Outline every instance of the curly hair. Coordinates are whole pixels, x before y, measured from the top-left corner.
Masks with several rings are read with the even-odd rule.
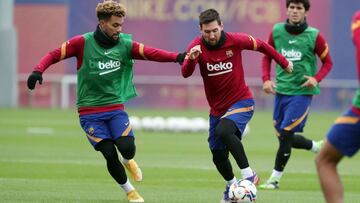
[[[126,13],[126,9],[123,5],[116,1],[110,0],[105,0],[101,3],[98,3],[96,7],[96,13],[99,20],[106,20],[110,19],[112,15],[120,17],[125,17]]]

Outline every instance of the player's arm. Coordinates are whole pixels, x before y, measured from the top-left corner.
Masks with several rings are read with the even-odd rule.
[[[264,55],[262,61],[262,78],[263,82],[268,81],[266,80],[271,80],[271,64],[272,58],[266,55]],[[268,44],[273,47],[275,47],[272,35],[272,32],[271,32],[268,39]]]
[[[34,69],[34,71],[38,71],[42,73],[43,72],[53,64],[54,64],[62,60],[75,56],[78,58],[81,56],[82,57],[83,50],[84,46],[84,41],[85,43],[83,36],[75,36],[69,40],[63,43],[62,43],[61,47],[55,49],[51,51],[43,57]],[[81,62],[80,64],[78,60],[78,69],[81,65]]]
[[[314,77],[318,83],[322,81],[330,71],[332,69],[333,63],[331,57],[329,53],[329,49],[328,45],[325,40],[323,36],[319,33],[317,39],[316,38],[315,48],[314,50],[317,55],[320,59],[322,63],[322,65],[318,72],[316,73]]]
[[[276,86],[274,82],[272,81],[271,80],[271,62],[272,58],[266,55],[265,54],[262,60],[262,71],[263,89],[265,93],[268,93],[275,94],[275,90],[274,89]],[[268,43],[270,46],[275,47],[272,35],[272,31],[269,36]]]
[[[283,56],[279,53],[271,46],[265,42],[259,39],[256,39],[250,35],[242,34],[238,35],[238,40],[240,40],[240,45],[242,49],[244,49],[256,51],[260,52],[275,60],[284,70],[288,72],[292,72],[292,62],[289,61]]]
[[[83,36],[75,36],[61,45],[61,47],[55,49],[46,54],[35,67],[33,71],[29,77],[28,76],[27,84],[29,89],[34,89],[37,81],[39,81],[39,84],[42,84],[42,73],[48,69],[51,65],[70,57],[76,56],[78,60],[77,61],[77,68],[80,68],[82,63],[82,59],[85,40],[84,40]]]
[[[313,87],[317,86],[320,81],[328,74],[332,67],[332,62],[331,58],[329,54],[329,49],[327,44],[323,36],[319,33],[315,42],[315,46],[314,50],[315,54],[319,57],[322,62],[322,65],[318,72],[313,76],[307,75],[303,75],[306,79],[306,81],[300,86],[302,87],[315,88]]]
[[[200,45],[196,45],[192,43],[188,48],[187,51],[188,54],[186,56],[181,68],[182,76],[185,78],[190,77],[193,73],[198,62],[201,51],[201,49]]]
[[[131,54],[131,55],[133,59],[146,60],[160,62],[177,62],[181,64],[183,62],[186,53],[179,53],[171,52],[164,50],[151,47],[138,42],[133,41],[132,45]]]

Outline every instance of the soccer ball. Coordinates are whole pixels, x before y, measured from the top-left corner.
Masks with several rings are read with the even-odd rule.
[[[230,202],[235,203],[247,203],[256,202],[256,198],[257,190],[255,185],[250,181],[245,179],[242,179],[235,182],[230,186],[229,190],[229,194]]]

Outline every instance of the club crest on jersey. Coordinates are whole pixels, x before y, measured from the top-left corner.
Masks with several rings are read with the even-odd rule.
[[[93,135],[94,133],[94,129],[95,128],[91,127],[87,130],[89,135]]]
[[[233,56],[233,51],[231,50],[227,50],[226,52],[226,56],[229,58]]]

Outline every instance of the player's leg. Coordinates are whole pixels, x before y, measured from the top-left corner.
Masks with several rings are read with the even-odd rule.
[[[337,169],[337,164],[339,163],[343,156],[341,153],[328,142],[326,141],[323,147],[318,155],[316,159],[316,165],[321,187],[325,198],[327,203],[343,203],[343,189],[341,181]]]
[[[254,99],[244,99],[246,100],[241,100],[232,105],[225,114],[221,117],[220,121],[216,127],[215,134],[216,136],[221,138],[221,140],[225,145],[232,155],[237,163],[237,164],[241,170],[242,178],[247,179],[251,181],[255,184],[258,184],[259,179],[255,172],[251,169],[241,140],[247,124],[253,116],[254,110]]]
[[[110,113],[105,113],[94,114],[84,115],[80,115],[80,122],[83,129],[86,133],[87,137],[89,141],[97,151],[100,151],[106,160],[107,168],[110,174],[119,184],[123,184],[126,182],[127,178],[123,167],[119,160],[114,143],[111,137],[109,129],[105,121],[110,118]]]
[[[141,170],[138,165],[133,158],[134,158],[136,150],[135,141],[134,135],[131,127],[127,113],[124,111],[118,110],[109,122],[111,133],[117,147],[122,157],[122,161],[124,165],[129,172],[134,181],[142,181],[142,174]]]
[[[291,96],[282,95],[278,93],[275,98],[275,104],[273,116],[274,126],[276,130],[276,134],[279,142],[279,146],[277,150],[274,167],[270,177],[265,183],[259,186],[259,188],[266,189],[278,189],[280,180],[283,174],[284,169],[287,164],[289,159],[291,155],[291,148],[293,144],[294,138],[294,134],[291,130],[293,129],[284,129],[289,122],[289,118],[288,114],[292,113],[290,106],[291,100]],[[299,115],[298,111],[296,115]],[[284,123],[286,124],[284,128]]]
[[[114,179],[127,194],[128,198],[130,202],[143,202],[143,199],[134,199],[134,201],[129,199],[129,194],[134,197],[134,193],[138,194],[129,181],[126,175],[125,170],[120,161],[109,129],[107,123],[111,118],[114,112],[104,112],[106,113],[101,113],[85,115],[80,115],[80,122],[81,126],[86,133],[87,137],[89,141],[97,151],[100,151],[105,158],[108,171]]]
[[[236,181],[236,177],[234,176],[231,164],[229,159],[229,154],[228,150],[224,149],[223,150],[219,150],[213,149],[215,150],[211,150],[213,158],[212,157],[213,162],[216,167],[218,171],[222,176],[226,182],[225,190],[223,194],[223,198],[222,198],[220,203],[228,203],[230,200],[228,194],[230,185]]]
[[[312,97],[305,95],[297,95],[295,96],[286,96],[283,108],[284,116],[279,128],[280,130],[280,134],[279,138],[280,146],[277,155],[278,162],[276,162],[275,166],[275,170],[279,171],[283,171],[291,155],[291,148],[295,146],[298,147],[310,148],[312,141],[300,135],[294,133],[302,132],[305,125],[310,108]]]
[[[112,140],[102,140],[96,147],[103,155],[106,160],[107,164],[107,168],[109,172],[114,179],[126,193],[129,202],[144,202],[144,200],[138,193],[128,179],[126,175],[125,170],[121,163],[120,163],[118,155],[116,149]]]
[[[338,174],[337,170],[337,166],[343,156],[351,157],[359,150],[360,146],[360,116],[356,114],[351,110],[349,110],[342,116],[336,119],[335,123],[332,127],[327,135],[327,140],[316,159],[316,164],[319,177],[321,185],[325,198],[328,203],[343,202],[343,193],[344,193],[339,174]]]
[[[316,141],[314,140],[309,139],[304,136],[300,134],[296,133],[295,135],[294,133],[294,138],[293,145],[292,147],[296,149],[302,149],[309,150],[315,153],[318,153],[320,150],[324,142],[323,140]]]
[[[135,155],[136,149],[134,139],[135,139],[132,130],[127,113],[121,110],[116,110],[109,122],[109,126],[111,133],[111,135],[114,141],[116,146],[122,157],[121,161],[122,161],[124,165],[129,172],[132,178],[136,181],[142,181],[142,172],[133,158]],[[129,202],[144,202],[144,200],[136,190],[133,187],[131,191],[126,191]],[[127,183],[130,183],[129,179]]]
[[[255,173],[250,167],[243,145],[241,141],[241,134],[236,125],[234,121],[231,120],[226,118],[222,118],[216,128],[215,132],[216,136],[220,137],[222,141],[230,152],[234,158],[241,171],[242,177],[242,178],[247,179],[249,179],[256,184],[258,183],[258,178],[255,174]]]
[[[223,196],[220,202],[221,203],[229,203],[230,201],[228,194],[229,188],[232,183],[236,181],[236,177],[234,175],[233,171],[229,158],[229,152],[221,140],[221,138],[215,135],[215,130],[220,120],[220,117],[215,117],[210,115],[209,124],[209,136],[208,140],[209,144],[209,147],[212,153],[212,159],[215,166],[218,171],[223,177],[226,182],[225,189]]]
[[[284,123],[282,127],[295,133],[292,147],[297,149],[301,149],[310,150],[315,153],[318,153],[322,145],[323,141],[316,141],[309,139],[302,135],[303,129],[306,124],[307,118],[309,114],[310,107],[312,100],[312,96],[306,95],[300,95],[296,96],[290,96],[291,100],[289,101],[287,113],[285,114]]]
[[[119,160],[119,158],[113,141],[111,140],[103,140],[96,145],[96,150],[100,151],[105,159],[107,164],[107,169],[110,174],[119,185],[124,185],[127,181],[127,177],[124,168]]]
[[[126,175],[125,170],[120,161],[113,141],[111,140],[102,140],[96,147],[96,149],[100,151],[103,155],[106,160],[107,164],[107,168],[109,172],[114,179],[126,193],[129,202],[144,202],[143,198],[140,196],[128,179]]]

